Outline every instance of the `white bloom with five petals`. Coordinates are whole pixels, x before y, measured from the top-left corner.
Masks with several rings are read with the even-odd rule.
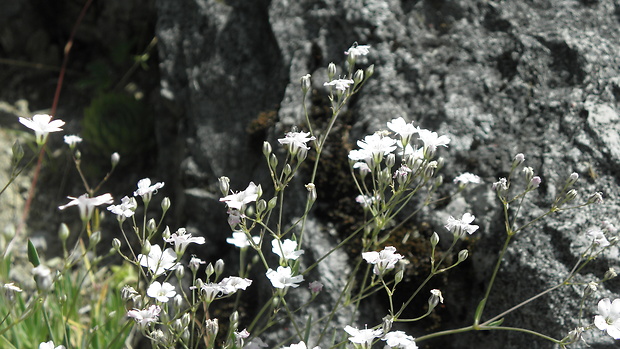
[[[115,214],[122,219],[128,218],[134,215],[137,205],[136,201],[126,196],[121,199],[121,204],[108,206],[108,210]]]
[[[283,145],[287,145],[290,153],[294,157],[300,149],[310,150],[310,148],[307,144],[308,142],[317,139],[313,136],[307,137],[311,134],[308,132],[289,132],[285,134],[285,138],[278,139],[278,142]]]
[[[47,137],[50,132],[55,132],[62,131],[61,127],[66,123],[61,120],[57,119],[52,121],[52,116],[45,114],[36,114],[30,119],[20,117],[18,121],[25,126],[31,129],[35,132],[36,142],[38,145],[42,145],[45,141]]]
[[[276,271],[269,269],[266,273],[266,275],[270,280],[272,284],[275,288],[282,289],[289,287],[297,288],[299,285],[304,279],[303,275],[292,276],[292,271],[290,267],[285,267],[279,266]]]
[[[157,301],[165,303],[169,301],[168,300],[176,295],[176,291],[174,286],[167,282],[161,283],[154,281],[147,290],[147,295],[152,298],[155,298]]]
[[[417,349],[417,345],[416,345],[413,337],[408,335],[402,331],[393,331],[388,333],[381,339],[387,342],[386,343],[388,348],[398,348]]]
[[[299,258],[304,252],[304,250],[297,250],[297,246],[298,246],[297,242],[289,239],[282,241],[275,239],[272,242],[272,249],[273,253],[277,254],[281,259],[286,260],[295,260]]]
[[[346,56],[347,55],[353,58],[355,58],[358,56],[366,55],[368,54],[370,49],[370,45],[359,45],[355,42],[348,50],[344,52]]]
[[[384,332],[380,329],[364,329],[360,330],[347,325],[344,329],[350,336],[349,341],[360,346],[361,348],[366,349],[372,348],[371,347],[373,339],[380,337]]]
[[[243,191],[236,193],[231,194],[224,197],[218,201],[225,202],[230,209],[241,210],[249,203],[256,201],[258,198],[258,194],[260,187],[256,185],[252,182],[250,182],[247,188]]]
[[[427,154],[433,154],[436,150],[438,146],[442,146],[446,147],[450,142],[450,138],[444,135],[440,136],[435,132],[425,129],[419,129],[418,132],[419,139],[424,143],[424,149]]]
[[[596,315],[594,319],[594,323],[596,327],[605,332],[615,339],[620,339],[620,299],[616,299],[612,302],[607,298],[600,300],[598,304],[598,309],[599,315]]]
[[[167,270],[175,270],[178,266],[177,259],[177,255],[172,248],[168,248],[162,252],[160,245],[152,245],[148,256],[141,254],[138,255],[138,261],[142,267],[148,267],[152,273],[156,276],[163,274]]]
[[[134,319],[138,325],[143,331],[149,324],[157,321],[161,310],[159,306],[155,305],[151,305],[149,308],[140,310],[141,309],[132,309],[127,312],[127,316]]]
[[[374,265],[373,273],[377,275],[382,275],[386,271],[394,268],[396,264],[399,260],[403,259],[404,257],[396,252],[396,248],[392,246],[386,246],[382,251],[378,252],[373,251],[369,252],[362,253],[362,258],[370,264]]]
[[[247,237],[246,233],[239,231],[234,231],[231,238],[226,238],[226,242],[235,246],[239,248],[245,248],[251,245],[251,244]],[[260,242],[260,237],[258,236],[253,236],[252,238],[252,242],[257,246]]]
[[[350,85],[354,83],[354,81],[350,79],[336,79],[329,82],[324,83],[324,86],[332,86],[337,90],[342,91],[344,92]]]
[[[174,245],[175,252],[179,256],[183,255],[187,247],[190,243],[203,244],[205,243],[205,237],[193,237],[190,232],[188,234],[185,228],[179,228],[176,232],[171,235],[169,239],[164,239],[164,241],[168,242]]]
[[[408,145],[411,139],[412,135],[418,132],[419,128],[413,126],[413,123],[406,123],[403,117],[399,117],[387,122],[387,125],[389,129],[398,134],[401,138],[401,144],[404,146]]]
[[[153,194],[157,193],[157,190],[162,188],[165,184],[161,181],[151,185],[152,181],[148,178],[143,178],[145,179],[140,180],[137,185],[138,189],[134,192],[134,196],[141,196],[144,202],[149,202]]]
[[[92,198],[89,197],[88,194],[84,194],[77,198],[68,196],[69,199],[73,199],[68,204],[59,206],[59,210],[63,210],[68,207],[73,206],[78,206],[80,212],[80,216],[83,221],[90,219],[94,210],[95,206],[99,206],[105,204],[111,204],[113,201],[113,197],[108,193]]]
[[[55,346],[54,342],[52,341],[47,341],[49,342],[44,342],[40,343],[39,347],[37,348],[42,349],[65,349],[65,346],[63,345]]]
[[[472,234],[478,230],[479,226],[470,224],[476,217],[469,213],[465,213],[460,220],[454,218],[454,217],[450,216],[445,227],[455,235],[455,236],[460,237],[464,236],[465,233]]]

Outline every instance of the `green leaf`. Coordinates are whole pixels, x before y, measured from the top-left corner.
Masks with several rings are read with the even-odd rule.
[[[486,302],[486,298],[482,300],[481,301],[478,305],[475,312],[475,319],[474,317],[476,324],[481,319],[482,313],[484,309]]]
[[[33,267],[38,267],[40,264],[40,260],[36,249],[32,243],[30,239],[28,239],[28,249],[27,247],[28,253],[28,260],[35,266]]]
[[[488,324],[487,326],[496,327],[494,326],[499,326],[503,323],[504,319],[505,318],[501,318],[501,319],[494,321]]]

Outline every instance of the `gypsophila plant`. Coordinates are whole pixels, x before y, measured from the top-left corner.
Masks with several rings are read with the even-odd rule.
[[[120,160],[118,153],[111,154],[111,170],[97,186],[90,186],[81,169],[80,136],[67,134],[64,139],[86,191],[70,198],[58,210],[75,210],[81,220],[81,232],[71,233],[67,225],[61,224],[58,235],[63,247],[62,259],[42,261],[33,243],[27,241],[33,284],[29,287],[11,279],[11,265],[17,257],[6,247],[16,234],[3,234],[2,246],[5,250],[1,267],[4,300],[0,305],[0,343],[6,348],[128,348],[145,337],[153,348],[289,348],[293,349],[348,348],[418,348],[418,344],[428,339],[470,331],[519,331],[566,347],[580,340],[585,331],[600,330],[620,340],[620,300],[598,299],[598,314],[589,314],[599,284],[617,276],[612,268],[597,280],[575,281],[583,268],[618,243],[617,230],[610,222],[583,232],[590,243],[561,282],[490,317],[485,310],[508,246],[515,236],[551,214],[602,202],[601,193],[593,193],[585,202],[577,203],[577,173],[570,174],[547,210],[529,222],[522,223],[521,210],[526,200],[538,190],[542,180],[525,162],[525,155],[517,154],[512,161],[510,173],[491,185],[503,214],[505,240],[470,324],[459,328],[430,333],[409,333],[391,328],[396,323],[414,323],[429,316],[444,299],[441,289],[428,290],[430,280],[455,268],[469,257],[469,250],[461,248],[463,239],[481,230],[472,212],[460,212],[456,217],[450,216],[442,227],[451,239],[440,254],[439,235],[436,231],[428,238],[430,273],[413,289],[401,289],[407,259],[398,248],[387,244],[394,232],[420,211],[446,198],[438,198],[438,188],[447,184],[453,196],[471,185],[485,185],[479,176],[469,173],[460,174],[449,185],[440,173],[445,161],[438,155],[450,146],[451,139],[398,116],[386,123],[386,128],[365,136],[348,155],[351,179],[359,193],[355,200],[365,213],[359,228],[350,232],[330,251],[308,263],[303,248],[308,216],[321,191],[315,183],[328,136],[347,104],[374,73],[374,65],[358,70],[356,61],[371,52],[371,46],[355,44],[346,51],[346,66],[343,71],[330,62],[322,87],[327,92],[332,115],[321,130],[307,112],[306,98],[312,87],[312,75],[301,76],[302,108],[305,121],[304,130],[293,129],[277,139],[280,149],[265,141],[262,149],[271,180],[267,183],[233,183],[225,176],[219,177],[220,202],[226,207],[231,234],[225,241],[239,251],[239,270],[229,271],[224,261],[200,260],[209,256],[188,256],[188,246],[206,244],[205,237],[181,227],[172,229],[162,223],[171,206],[171,199],[157,197],[166,184],[145,178],[137,183],[135,191],[117,201],[108,193],[98,194]],[[569,330],[563,338],[503,324],[507,315],[552,291],[568,285],[584,287],[578,317],[581,326]],[[333,252],[353,243],[359,252],[339,294],[326,315],[316,318],[301,316],[306,308],[314,306],[324,286],[321,280],[310,279],[310,272]],[[19,121],[34,131],[36,144],[42,148],[50,132],[59,132],[64,123],[46,114]],[[288,190],[301,176],[307,192],[303,213],[296,218],[287,217]],[[382,293],[389,303],[383,318],[367,318],[360,324],[357,311],[369,297]],[[110,251],[100,255],[101,223],[105,211],[116,217],[121,237],[113,239]],[[258,285],[270,285],[265,299],[254,298],[258,305],[254,313],[243,313],[241,292],[255,293]],[[7,187],[21,171],[22,148],[18,145],[13,147],[14,170]],[[350,325],[335,327],[332,319],[344,309],[350,310]],[[308,287],[310,295],[302,305],[290,302],[291,294]],[[408,311],[417,297],[427,297],[427,308]],[[117,255],[124,261],[120,266],[106,265],[106,256]],[[300,171],[305,161],[310,171]],[[286,322],[289,332],[279,330]],[[278,338],[269,335],[277,331]]]

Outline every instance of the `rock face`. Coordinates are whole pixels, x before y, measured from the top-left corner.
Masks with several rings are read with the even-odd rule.
[[[234,190],[243,190],[249,181],[265,180],[261,141],[275,139],[295,125],[303,125],[299,77],[311,73],[319,94],[328,62],[344,62],[343,52],[355,41],[373,46],[365,62],[375,64],[375,74],[349,106],[350,132],[350,142],[384,127],[387,120],[400,116],[452,138],[450,148],[441,153],[448,165],[442,170],[447,182],[466,170],[484,178],[486,185],[463,193],[446,205],[423,214],[439,233],[446,217],[472,211],[481,227],[468,267],[472,271],[448,276],[450,282],[443,288],[447,300],[441,318],[441,328],[452,328],[469,324],[505,234],[498,206],[489,188],[498,177],[507,175],[512,157],[520,151],[544,182],[521,213],[519,222],[526,222],[547,209],[570,172],[577,172],[581,178],[577,185],[581,203],[594,191],[601,191],[606,200],[603,205],[554,215],[517,235],[511,245],[485,314],[492,316],[562,280],[572,268],[586,243],[585,230],[606,220],[618,225],[618,171],[620,167],[619,106],[620,94],[620,2],[616,0],[498,1],[480,0],[319,0],[225,0],[187,0],[182,3],[158,0],[158,29],[162,92],[177,122],[160,125],[160,135],[177,134],[177,141],[160,137],[166,167],[176,174],[184,193],[180,210],[185,212],[189,227],[203,233],[211,243],[205,254],[219,256],[229,231],[223,205],[218,202],[217,177],[227,175]],[[540,331],[559,339],[578,325],[579,302],[584,286],[575,285],[552,293],[506,317],[504,324]],[[447,348],[553,348],[552,344],[529,335],[500,331],[453,336],[419,344]],[[315,256],[339,241],[328,223],[313,216],[311,240],[303,247]],[[328,289],[337,289],[340,275],[347,270],[346,253],[324,263],[319,272]],[[581,281],[600,278],[607,268],[620,265],[617,252],[602,256],[583,272]],[[613,348],[613,339],[597,331],[585,337],[592,348]],[[613,280],[600,286],[594,299],[618,296],[620,282]],[[592,298],[585,303],[583,326],[590,323],[597,304]],[[380,324],[380,317],[357,319],[359,326]],[[406,329],[415,338],[427,333],[423,328]],[[341,313],[337,318],[343,328],[349,317]],[[301,184],[293,189],[305,196]],[[170,150],[171,141],[182,146]],[[324,304],[335,301],[326,294]]]

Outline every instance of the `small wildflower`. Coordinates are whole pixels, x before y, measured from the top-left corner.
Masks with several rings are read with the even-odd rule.
[[[233,276],[222,279],[219,284],[223,289],[225,294],[230,294],[234,293],[238,290],[246,290],[246,288],[252,284],[252,280],[244,278]]]
[[[610,243],[605,236],[602,230],[598,228],[591,228],[586,231],[586,236],[590,239],[592,240],[592,244],[593,244],[600,247],[605,247],[610,245]]]
[[[298,284],[304,280],[303,275],[292,276],[292,271],[290,267],[285,267],[279,266],[276,271],[269,269],[266,273],[266,275],[270,280],[274,288],[283,289],[286,287],[291,287],[296,288],[300,285]]]
[[[595,192],[595,193],[591,195],[588,199],[587,204],[601,204],[603,203],[603,199],[602,194],[601,192]]]
[[[171,284],[167,282],[161,283],[155,281],[147,288],[147,295],[152,298],[154,298],[160,302],[166,303],[168,300],[176,295],[175,287]]]
[[[65,349],[65,346],[63,345],[55,346],[55,345],[53,341],[47,341],[49,342],[44,342],[40,343],[38,348],[41,349]]]
[[[429,312],[433,309],[439,304],[437,303],[443,303],[444,299],[440,290],[436,289],[432,289],[431,291],[431,295],[429,298],[428,302],[429,308]]]
[[[412,135],[418,132],[419,128],[413,126],[413,123],[408,123],[401,117],[399,117],[387,122],[387,127],[394,132],[398,134],[401,138],[401,144],[404,146],[408,145],[411,139]]]
[[[245,248],[251,245],[250,241],[248,240],[247,236],[244,232],[238,231],[234,231],[232,234],[232,238],[228,238],[227,237],[226,242],[235,246],[239,248]],[[258,245],[260,242],[260,237],[258,236],[253,236],[252,239],[255,245]]]
[[[513,168],[516,167],[525,161],[525,157],[523,153],[519,153],[514,157],[512,165]]]
[[[121,204],[108,206],[108,210],[114,214],[116,214],[119,220],[123,220],[132,216],[133,216],[137,207],[137,202],[132,198],[126,196],[121,199]]]
[[[479,229],[479,225],[471,225],[470,223],[474,221],[475,217],[469,213],[465,213],[460,220],[456,219],[451,216],[448,219],[448,221],[445,227],[450,231],[457,237],[462,237],[465,233],[472,234]]]
[[[168,248],[162,252],[160,245],[152,245],[148,255],[138,254],[138,261],[142,267],[148,267],[152,273],[156,276],[163,274],[167,270],[173,270],[177,268],[178,264],[176,263],[177,255],[172,248]]]
[[[253,182],[250,182],[247,188],[243,191],[236,193],[231,194],[219,199],[219,201],[226,203],[229,208],[241,211],[247,204],[253,202],[257,200],[259,195],[260,185],[256,186]]]
[[[343,92],[346,91],[349,86],[350,85],[354,83],[354,81],[350,79],[336,79],[329,82],[324,83],[324,86],[333,86],[335,89]]]
[[[417,345],[416,345],[413,337],[408,335],[402,331],[393,331],[386,334],[382,339],[382,340],[386,341],[387,347],[392,348],[400,348],[413,349],[417,349]]]
[[[460,185],[458,186],[465,186],[469,184],[477,184],[481,183],[481,178],[478,176],[474,174],[466,172],[461,174],[455,178],[454,177],[453,183],[458,184]]]
[[[151,305],[149,308],[140,310],[138,309],[132,309],[127,312],[127,316],[134,319],[142,331],[147,328],[150,323],[156,322],[162,309],[156,305]]]
[[[176,232],[171,235],[169,239],[164,239],[165,241],[174,245],[175,252],[179,256],[183,255],[187,247],[190,243],[203,244],[205,243],[205,237],[193,237],[189,232],[188,234],[185,228],[179,228]]]
[[[349,341],[355,345],[359,345],[360,348],[367,349],[371,348],[372,344],[372,341],[376,338],[380,337],[384,332],[380,329],[372,330],[374,329],[364,329],[360,330],[347,325],[344,329],[350,336]]]
[[[451,142],[450,138],[444,135],[440,136],[435,132],[429,130],[423,129],[419,129],[418,134],[419,138],[424,144],[425,153],[430,156],[435,152],[438,146],[442,146],[446,147]]]
[[[282,241],[275,239],[272,242],[272,252],[278,255],[282,259],[286,261],[291,260],[297,260],[304,252],[304,250],[297,250],[297,246],[298,246],[297,242],[289,239]]]
[[[606,331],[612,338],[616,339],[620,339],[620,299],[615,299],[612,303],[608,297],[599,301],[598,305],[598,309],[599,315],[596,315],[594,319],[594,323],[597,328],[603,331]]]
[[[498,181],[493,183],[492,188],[494,190],[499,192],[503,191],[507,191],[509,186],[506,178],[500,178]]]
[[[536,189],[538,188],[542,181],[540,177],[539,176],[535,176],[531,178],[527,187],[527,190],[531,190]]]
[[[134,192],[134,196],[141,196],[144,202],[149,202],[153,194],[157,193],[157,190],[164,186],[164,182],[158,182],[152,185],[151,186],[151,181],[149,178],[145,178],[141,180],[137,183],[138,189]]]
[[[367,252],[362,253],[362,258],[370,264],[374,265],[373,273],[377,275],[382,275],[388,270],[393,269],[398,261],[404,258],[404,257],[396,252],[396,248],[392,246],[386,246],[382,251],[378,252],[373,251]]]
[[[308,287],[313,294],[317,294],[321,292],[324,286],[321,282],[317,281],[313,281],[311,282],[310,282]]]
[[[31,129],[35,132],[36,142],[39,146],[46,142],[47,137],[50,132],[55,132],[62,131],[61,127],[66,123],[61,120],[57,119],[52,121],[52,116],[45,114],[36,114],[30,119],[20,117],[18,121],[25,126]]]
[[[72,200],[68,204],[59,206],[59,210],[63,210],[68,207],[73,206],[78,206],[80,212],[80,216],[83,221],[89,220],[92,215],[95,206],[99,206],[105,204],[111,204],[113,201],[112,195],[108,193],[92,198],[88,197],[88,194],[84,194],[77,198],[68,196],[68,198]]]
[[[285,138],[278,139],[278,142],[283,145],[288,145],[289,153],[294,157],[300,149],[310,150],[311,149],[307,145],[308,142],[317,139],[313,136],[307,137],[311,134],[308,132],[289,132],[285,134]]]
[[[246,343],[243,349],[257,349],[264,348],[268,347],[268,344],[264,343],[260,338],[256,337]]]
[[[65,135],[64,138],[64,142],[71,148],[69,149],[74,149],[77,144],[81,142],[82,142],[82,138],[76,135]]]
[[[347,55],[353,59],[354,59],[358,56],[368,55],[370,49],[370,45],[359,45],[355,42],[348,50],[344,52],[346,56]]]

